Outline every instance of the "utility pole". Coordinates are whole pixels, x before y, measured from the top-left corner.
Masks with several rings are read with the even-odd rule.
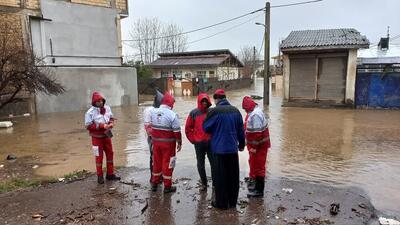
[[[257,79],[256,78],[255,76],[257,75],[255,74],[256,68],[256,48],[257,47],[253,46],[253,63],[252,70],[253,80]]]
[[[270,95],[269,91],[270,83],[269,81],[270,77],[270,72],[269,68],[270,62],[269,63],[270,57],[270,2],[266,2],[265,25],[264,23],[265,31],[264,38],[265,36],[264,55],[264,95],[263,97],[264,101],[264,105],[269,105],[269,99]]]

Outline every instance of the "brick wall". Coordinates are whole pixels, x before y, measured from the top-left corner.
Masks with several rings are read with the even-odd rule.
[[[119,12],[126,13],[127,11],[127,0],[71,0],[72,3],[74,3],[90,5],[104,7],[112,7],[113,3],[111,3],[115,1],[115,8],[116,8],[121,11]]]
[[[22,46],[23,42],[22,24],[22,20],[21,15],[14,13],[0,13],[0,36],[6,35],[8,36],[7,40],[13,42],[8,44],[10,44],[18,46]]]
[[[84,4],[89,5],[105,7],[110,7],[111,5],[111,4],[110,0],[71,0],[72,3]]]
[[[116,0],[116,8],[122,11],[122,12],[126,12],[127,10],[127,0]]]
[[[25,27],[24,24],[26,20],[26,16],[18,13],[6,13],[2,12],[4,13],[0,13],[0,47],[3,43],[2,42],[4,35],[8,36],[4,39],[7,40],[7,49],[16,49],[20,48],[24,46],[24,31]],[[23,99],[23,101],[17,103],[9,104],[4,108],[0,112],[0,116],[4,116],[10,114],[19,115],[27,112],[32,113],[34,112],[34,102],[32,96],[27,91],[23,90],[16,96]],[[14,89],[6,88],[0,94],[0,98],[6,99],[13,90]]]
[[[0,0],[0,6],[18,7],[20,7],[21,1],[19,0]]]
[[[25,3],[25,7],[28,9],[32,9],[37,10],[35,9],[40,9],[40,5],[39,0],[26,0]]]
[[[35,10],[40,9],[40,5],[39,0],[26,0],[20,1],[22,0],[0,0],[0,6],[3,6],[14,7],[30,9]],[[21,6],[21,4],[25,4],[22,7]]]

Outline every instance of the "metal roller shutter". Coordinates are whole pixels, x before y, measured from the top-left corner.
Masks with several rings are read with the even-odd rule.
[[[319,58],[319,65],[318,90],[317,95],[319,100],[333,100],[337,102],[341,102],[344,101],[345,95],[346,71],[346,57],[328,57],[326,58]]]
[[[316,58],[290,58],[290,88],[289,93],[290,99],[315,99],[315,93],[316,71]]]

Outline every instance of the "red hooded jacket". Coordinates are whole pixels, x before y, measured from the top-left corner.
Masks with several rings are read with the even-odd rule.
[[[89,132],[91,136],[99,137],[103,137],[106,130],[104,127],[105,125],[104,123],[98,124],[98,126],[94,123],[89,124],[86,128]],[[98,92],[93,92],[92,99],[92,106],[97,108],[96,103],[97,102],[102,100],[103,102],[103,107],[100,108],[100,113],[101,115],[105,115],[106,111],[105,103],[106,101],[104,97]],[[111,124],[114,122],[114,118],[112,116],[107,124]]]
[[[211,101],[209,97],[206,93],[200,93],[197,99],[197,108],[191,111],[189,115],[186,120],[185,131],[187,137],[190,142],[194,144],[197,143],[202,142],[206,142],[210,140],[211,135],[204,132],[203,127],[203,123],[206,117],[207,111],[208,109],[211,105]],[[209,104],[207,108],[204,107],[201,102],[203,99],[207,99],[207,100]]]
[[[269,138],[269,133],[268,124],[265,118],[265,114],[263,113],[261,109],[255,107],[258,105],[249,96],[245,96],[242,103],[242,108],[246,110],[247,114],[245,120],[244,126],[245,130],[245,135],[248,149],[258,149],[263,147],[267,147],[268,148],[271,146]],[[251,122],[250,120],[256,116],[259,118],[264,118],[264,122],[263,126],[250,129],[248,129],[248,123]],[[262,124],[257,124],[260,125]]]

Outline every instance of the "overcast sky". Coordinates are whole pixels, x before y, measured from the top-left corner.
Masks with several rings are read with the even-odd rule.
[[[304,5],[271,9],[271,55],[277,54],[279,40],[284,39],[292,30],[338,28],[355,28],[368,38],[371,43],[376,43],[381,36],[385,36],[389,25],[391,36],[400,35],[400,0],[323,0],[325,1]],[[123,39],[130,39],[129,32],[134,22],[140,18],[158,18],[162,21],[176,23],[186,31],[205,26],[241,15],[265,6],[265,0],[129,0],[129,17],[122,21],[122,31]],[[247,45],[254,46],[259,50],[263,36],[263,27],[253,24],[257,22],[265,22],[262,12],[259,17],[232,30],[190,45],[188,50],[230,49],[236,55],[241,46]],[[210,29],[188,34],[189,42],[211,35],[251,19],[254,15],[222,25]],[[306,0],[271,0],[271,6],[304,1]],[[124,48],[125,53],[130,50]],[[400,38],[395,41],[400,42]]]

